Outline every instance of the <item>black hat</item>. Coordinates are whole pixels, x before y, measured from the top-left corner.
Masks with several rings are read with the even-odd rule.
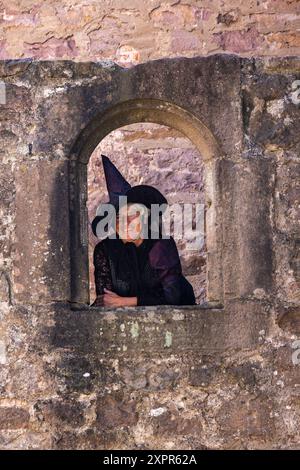
[[[107,156],[101,154],[105,177],[107,189],[109,195],[109,199],[108,203],[112,204],[118,211],[119,196],[123,195],[132,187],[125,179],[119,171]],[[92,230],[95,236],[97,235],[96,229],[98,224],[106,215],[97,215],[93,220],[91,224]]]
[[[118,205],[120,195],[124,195],[132,187],[125,179],[119,171],[106,155],[101,154],[102,158],[102,162],[105,176],[107,189],[109,196],[109,202],[115,205]]]
[[[152,204],[164,205],[168,204],[167,199],[163,196],[161,192],[154,187],[149,185],[137,185],[132,187],[124,178],[119,171],[106,155],[101,154],[104,170],[107,188],[109,196],[109,203],[113,205],[118,212],[119,206],[119,196],[127,196],[127,203],[137,203],[145,205],[150,210]],[[97,225],[106,215],[97,215],[93,220],[91,224],[92,230],[95,236],[97,236]],[[163,206],[161,212],[165,210],[166,206]]]
[[[126,193],[127,203],[137,203],[145,205],[149,209],[151,209],[151,205],[154,204],[162,205],[163,204],[168,204],[167,199],[163,196],[161,192],[154,187],[149,185],[137,185],[130,188]]]

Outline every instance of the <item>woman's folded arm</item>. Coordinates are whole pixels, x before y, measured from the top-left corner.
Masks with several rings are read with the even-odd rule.
[[[97,297],[91,306],[97,305],[101,306],[103,303],[104,287],[112,291],[112,282],[110,269],[109,260],[105,252],[103,243],[99,242],[95,247],[93,256],[94,270],[95,288]]]

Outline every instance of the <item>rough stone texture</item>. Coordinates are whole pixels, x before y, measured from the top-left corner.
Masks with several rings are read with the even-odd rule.
[[[118,0],[97,2],[93,0],[81,1],[52,1],[45,4],[37,4],[28,0],[15,2],[3,0],[0,5],[1,34],[0,39],[0,59],[71,59],[75,61],[102,60],[112,61],[126,69],[147,61],[167,57],[194,57],[218,52],[237,53],[241,56],[266,55],[297,55],[300,49],[299,35],[300,13],[299,3],[295,0],[273,0],[253,1],[246,4],[240,0],[171,2],[153,1],[149,2],[135,1],[126,2]],[[193,192],[194,200],[202,200],[204,196],[202,185],[203,175],[199,170],[195,172],[191,164],[193,160],[200,169],[198,152],[179,132],[166,126],[160,130],[153,124],[135,124],[111,133],[98,147],[91,159],[88,178],[89,187],[88,202],[89,221],[93,218],[94,212],[104,188],[98,163],[100,152],[108,153],[135,182],[143,172],[145,183],[155,184],[168,195],[172,202],[182,201],[186,194]],[[194,287],[198,303],[205,300],[207,285],[207,249],[204,245],[200,255],[186,250],[185,244],[181,241],[179,248],[185,273]],[[95,295],[92,261],[93,249],[97,241],[89,230],[90,288],[91,298]],[[8,142],[16,137],[17,132],[12,129],[3,131]],[[152,162],[148,172],[140,171],[144,157]],[[181,149],[190,145],[190,154],[186,151],[178,156],[177,147]],[[274,109],[274,103],[268,107]],[[156,158],[161,162],[157,166]]]
[[[299,55],[300,47],[299,27],[300,23],[300,8],[298,0],[268,0],[244,2],[240,0],[164,1],[113,0],[109,1],[85,0],[40,2],[3,0],[0,5],[0,59],[37,59],[42,60],[71,59],[75,61],[106,60],[108,64],[115,63],[124,68],[130,68],[142,63],[167,57],[195,57],[219,52],[236,53],[242,56],[274,56]],[[194,171],[190,162],[195,161],[200,168],[198,151],[178,132],[166,126],[159,130],[157,125],[147,124],[126,126],[110,134],[100,145],[91,159],[88,178],[89,186],[88,212],[91,220],[103,189],[103,178],[99,178],[101,170],[97,164],[101,152],[108,153],[135,182],[143,172],[144,183],[155,184],[165,191],[173,202],[181,201],[184,194],[194,192],[194,198],[201,200],[204,194],[201,187],[203,176],[201,171]],[[179,248],[186,274],[193,285],[198,303],[205,300],[207,269],[207,251],[205,245],[199,257],[193,252],[187,254],[185,243],[180,243]],[[89,235],[90,259],[90,287],[91,297],[95,295],[93,280],[92,255],[96,240],[90,231]],[[13,141],[18,134],[16,121],[11,129],[3,130],[7,142]],[[275,98],[267,106],[273,118],[283,102]],[[152,162],[148,172],[141,171],[141,165],[145,157]],[[281,139],[287,131],[285,127],[277,125],[277,139]],[[251,120],[253,124],[262,117],[256,111]],[[283,82],[271,85],[284,89],[286,78],[282,77]],[[27,100],[25,90],[18,99]],[[270,116],[262,121],[268,127]],[[63,105],[60,96],[55,106]],[[184,154],[175,151],[186,147]],[[184,166],[188,171],[177,171]],[[265,133],[263,128],[255,132]],[[190,145],[189,155],[186,145]],[[297,136],[290,136],[296,141]],[[61,288],[53,286],[53,290]]]
[[[299,15],[300,9],[298,0],[266,0],[245,2],[241,0],[209,0],[167,1],[153,0],[149,1],[131,0],[127,3],[123,0],[86,0],[35,2],[31,0],[2,0],[1,5],[1,16],[0,59],[23,58],[48,59],[97,60],[102,59],[113,60],[122,66],[131,67],[139,63],[168,56],[175,57],[183,55],[189,57],[220,52],[237,53],[244,55],[283,55],[299,54],[300,45],[299,28]]]
[[[244,58],[226,54],[206,57],[163,59],[124,69],[115,64],[60,61],[3,61],[0,65],[0,76],[7,86],[7,104],[0,107],[2,145],[1,150],[0,221],[1,225],[0,308],[0,447],[4,449],[18,448],[99,449],[230,449],[283,449],[300,447],[299,369],[300,365],[299,318],[299,136],[300,110],[293,83],[300,78],[300,58]],[[103,137],[121,127],[139,122],[173,127],[191,140],[202,158],[203,190],[207,206],[207,302],[201,306],[180,308],[96,309],[88,308],[87,162]],[[219,18],[221,24],[235,25],[236,12]]]
[[[250,304],[238,302],[227,306],[225,310],[182,308],[143,308],[137,313],[134,309],[104,310],[99,309],[68,311],[67,304],[59,303],[49,306],[15,307],[10,309],[9,325],[13,319],[18,327],[18,336],[8,340],[10,364],[7,379],[1,381],[0,434],[1,448],[104,449],[188,449],[209,448],[273,449],[296,448],[299,444],[299,367],[292,364],[292,335],[282,330],[275,322],[276,317],[258,301]],[[21,372],[14,367],[17,362],[25,368],[28,375],[12,382],[10,377],[17,377]]]
[[[13,429],[21,429],[28,426],[29,416],[29,412],[21,408],[0,407],[0,430]]]

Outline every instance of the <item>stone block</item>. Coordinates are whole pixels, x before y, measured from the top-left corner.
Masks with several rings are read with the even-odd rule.
[[[30,416],[28,411],[22,408],[12,407],[5,407],[1,406],[0,409],[0,430],[8,429],[6,430],[14,429],[18,429],[27,428],[29,423]]]

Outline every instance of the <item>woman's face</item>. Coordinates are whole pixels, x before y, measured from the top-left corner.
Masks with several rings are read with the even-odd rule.
[[[137,240],[141,238],[142,226],[142,215],[140,210],[137,204],[129,204],[121,207],[116,217],[116,230],[121,239],[125,241],[130,242]]]

